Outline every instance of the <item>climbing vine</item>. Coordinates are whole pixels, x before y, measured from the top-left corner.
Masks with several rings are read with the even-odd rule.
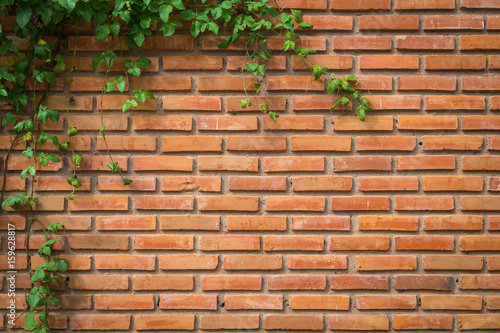
[[[102,64],[106,67],[101,95],[117,90],[129,96],[122,106],[123,113],[155,97],[151,91],[129,85],[129,78],[138,76],[152,64],[146,56],[133,61],[122,56],[122,41],[131,49],[140,49],[148,37],[157,30],[165,36],[171,36],[188,21],[191,35],[195,37],[205,34],[225,36],[217,47],[226,48],[238,42],[244,43],[246,52],[241,74],[246,97],[241,102],[241,108],[254,107],[277,121],[279,116],[270,110],[267,104],[254,105],[247,90],[252,87],[258,94],[262,87],[261,81],[266,75],[266,63],[273,55],[267,47],[267,37],[277,35],[283,37],[283,52],[294,52],[311,71],[311,78],[326,83],[328,94],[337,96],[331,108],[332,111],[341,104],[345,106],[352,102],[356,104],[360,119],[364,120],[366,112],[371,110],[368,99],[361,96],[353,86],[358,79],[352,75],[341,79],[324,67],[312,64],[306,58],[316,50],[300,47],[298,29],[312,29],[312,24],[303,21],[301,10],[279,8],[278,3],[267,0],[195,0],[191,1],[173,0],[0,0],[3,13],[0,26],[0,55],[5,57],[7,63],[0,66],[0,97],[4,107],[11,110],[3,116],[1,125],[14,133],[11,146],[4,159],[4,172],[6,172],[11,153],[16,146],[23,145],[26,149],[21,153],[30,161],[20,174],[21,179],[28,179],[27,191],[4,198],[6,177],[4,173],[1,196],[2,210],[23,209],[29,212],[25,246],[31,285],[26,297],[28,307],[17,316],[24,316],[26,330],[41,333],[49,331],[49,308],[60,303],[53,293],[53,286],[61,282],[68,264],[66,259],[51,257],[53,245],[60,240],[54,237],[64,226],[60,223],[45,225],[36,217],[37,195],[37,179],[39,168],[61,160],[61,156],[68,155],[74,170],[67,181],[71,188],[68,199],[73,201],[76,189],[82,186],[77,173],[83,162],[82,155],[75,152],[73,141],[79,130],[70,123],[69,112],[70,95],[77,45],[71,50],[62,50],[62,39],[68,35],[69,26],[78,44],[78,27],[81,22],[95,22],[95,34],[99,42],[110,46],[107,50],[95,56],[92,63],[93,71]],[[46,124],[60,122],[60,113],[48,107],[46,100],[56,86],[62,86],[67,91],[67,137],[63,139],[46,132]],[[38,255],[45,259],[45,263],[31,270],[30,236],[36,223],[44,234],[44,243],[38,248]],[[133,182],[122,175],[123,170],[113,158],[107,145],[102,102],[97,106],[100,112],[100,131],[110,160],[109,169],[120,176],[125,186]],[[126,67],[123,74],[110,79],[108,75],[117,59]],[[248,84],[244,83],[246,71],[258,79]],[[46,153],[49,143],[58,150],[59,154]],[[72,57],[69,66],[65,58],[69,52]]]

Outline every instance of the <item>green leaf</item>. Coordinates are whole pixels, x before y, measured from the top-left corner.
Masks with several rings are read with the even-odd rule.
[[[126,86],[126,82],[123,80],[123,76],[117,76],[115,79],[117,89],[121,92],[124,92]]]
[[[123,181],[123,185],[125,186],[130,185],[133,181],[130,179],[124,178]]]
[[[68,263],[66,259],[58,259],[56,263],[56,266],[58,270],[62,273],[66,273],[67,269]]]
[[[45,156],[47,160],[54,162],[60,162],[60,159],[52,154],[49,154]]]
[[[347,106],[349,103],[349,99],[347,97],[343,96],[341,99],[341,102],[343,106]]]
[[[135,65],[144,69],[146,69],[150,67],[152,62],[151,61],[151,60],[145,57],[140,57],[135,63]]]
[[[185,6],[184,5],[183,0],[170,0],[170,3],[176,8],[180,10],[185,10]]]
[[[340,103],[340,99],[336,99],[334,103],[330,109],[331,113],[336,107],[338,107]]]
[[[141,47],[144,42],[145,38],[144,34],[141,30],[134,35],[134,41],[137,45],[137,46]]]
[[[32,7],[26,6],[28,7],[22,7],[17,9],[16,15],[16,19],[18,24],[20,28],[24,28],[28,23],[31,19],[33,12],[31,8]]]
[[[276,122],[278,117],[280,116],[274,112],[269,112],[269,115],[274,122]]]
[[[99,41],[102,42],[109,36],[110,32],[110,28],[108,25],[104,24],[101,24],[97,26],[96,31],[96,36],[97,36]]]
[[[336,88],[336,86],[333,81],[330,81],[327,87],[327,91],[328,95],[332,95],[334,92]]]
[[[71,125],[69,125],[68,134],[69,138],[70,137],[74,136],[78,134],[78,129],[75,127]]]
[[[228,47],[231,40],[231,36],[227,36],[229,37],[226,37],[223,41],[218,44],[218,48],[226,48]]]
[[[48,299],[48,301],[51,305],[55,305],[55,306],[60,304],[60,300],[58,298],[52,297]]]
[[[169,15],[172,11],[172,9],[173,9],[171,5],[161,5],[159,8],[159,14],[162,21],[166,23],[169,19]]]
[[[42,297],[39,291],[33,288],[30,294],[28,295],[27,300],[28,303],[31,308],[34,309],[39,306],[39,303]]]
[[[151,17],[146,17],[142,19],[141,18],[140,25],[143,29],[149,29],[151,22]]]
[[[262,86],[261,83],[257,82],[252,82],[253,87],[255,88],[257,93],[259,92]]]
[[[231,9],[232,7],[232,5],[230,1],[224,1],[221,3],[221,7],[224,9]]]
[[[365,121],[365,110],[363,109],[359,109],[359,118],[361,121]]]
[[[137,67],[133,66],[135,67],[132,67],[128,69],[128,73],[129,73],[135,76],[140,76],[141,74],[141,69]]]
[[[113,21],[110,25],[110,31],[114,36],[118,36],[120,31],[120,23],[116,21]]]
[[[343,81],[342,84],[342,88],[347,91],[350,92],[355,92],[355,90],[351,85],[351,84],[345,81]]]
[[[292,15],[296,18],[297,22],[302,22],[302,12],[300,10],[292,9],[291,10]]]
[[[34,317],[37,312],[35,311],[33,312],[29,312],[25,314],[25,330],[27,330],[31,331],[38,327],[38,321],[34,319]]]
[[[312,28],[313,26],[312,24],[305,22],[300,22],[299,25],[301,28],[308,29]]]
[[[60,5],[65,8],[68,12],[69,13],[71,13],[74,9],[76,5],[76,0],[57,0]]]
[[[107,83],[106,81],[105,88],[105,92],[109,92],[113,91],[114,88],[116,84],[115,81],[108,81]]]

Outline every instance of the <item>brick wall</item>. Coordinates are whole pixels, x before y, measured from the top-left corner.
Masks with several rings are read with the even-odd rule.
[[[288,7],[304,8],[304,18],[316,27],[303,33],[302,43],[320,51],[310,61],[330,68],[340,75],[355,73],[363,82],[358,86],[371,99],[374,110],[363,123],[349,111],[327,112],[333,101],[321,83],[311,81],[299,58],[277,52],[255,103],[267,102],[280,116],[277,123],[258,112],[240,108],[243,84],[238,70],[244,58],[241,47],[217,50],[218,37],[206,36],[195,40],[187,35],[148,38],[142,52],[124,51],[129,56],[149,55],[154,65],[134,85],[153,90],[158,98],[122,115],[120,109],[125,97],[114,94],[102,99],[109,147],[133,184],[127,188],[106,170],[108,161],[99,132],[98,111],[104,68],[91,71],[91,57],[104,48],[90,33],[79,37],[70,121],[81,130],[75,145],[85,158],[79,175],[83,185],[73,202],[66,199],[69,162],[49,163],[37,185],[40,196],[39,212],[43,223],[63,221],[67,230],[57,253],[69,259],[68,283],[60,287],[62,304],[54,313],[54,328],[72,330],[247,330],[370,330],[439,329],[447,331],[500,329],[500,234],[500,176],[500,118],[499,77],[500,61],[500,0],[286,0]],[[22,308],[28,279],[21,248],[26,221],[22,212],[0,217],[3,230],[8,222],[18,225],[18,248],[17,306]],[[28,160],[17,151],[8,162],[7,189],[15,192],[26,186],[16,177]],[[48,100],[49,107],[65,110],[64,91],[58,90]],[[3,129],[0,144],[4,155],[13,135]],[[4,232],[0,268],[6,274],[6,237]],[[7,308],[7,283],[4,277],[0,305]],[[281,39],[270,38],[268,46],[279,50]],[[74,48],[76,37],[68,37],[64,44]],[[50,129],[63,137],[61,124]],[[32,240],[33,248],[42,241],[39,234]]]

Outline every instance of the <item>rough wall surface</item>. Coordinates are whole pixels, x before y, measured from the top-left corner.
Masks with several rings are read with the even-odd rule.
[[[54,312],[54,328],[70,331],[211,330],[386,331],[438,329],[448,331],[500,329],[500,254],[500,176],[500,114],[500,75],[500,15],[500,0],[286,0],[282,4],[303,9],[305,20],[314,24],[314,30],[303,32],[302,43],[320,51],[310,61],[330,68],[340,75],[356,73],[375,110],[362,123],[350,111],[327,112],[334,99],[327,97],[323,84],[311,81],[300,59],[277,52],[256,102],[266,101],[281,116],[276,123],[259,112],[240,108],[242,81],[238,69],[243,62],[242,49],[217,50],[217,38],[206,36],[194,41],[191,36],[150,37],[140,54],[125,50],[124,55],[148,55],[154,64],[134,85],[153,90],[159,99],[121,115],[122,95],[106,96],[102,102],[110,149],[134,183],[128,188],[107,171],[103,141],[98,136],[98,114],[104,70],[91,71],[91,59],[99,49],[94,37],[79,36],[70,120],[82,133],[76,144],[85,157],[80,177],[84,185],[73,202],[65,199],[68,161],[48,164],[37,187],[42,199],[39,208],[42,221],[63,221],[67,229],[59,253],[71,262],[67,285],[60,286],[62,305]],[[17,225],[17,306],[22,309],[27,281],[22,232],[27,224],[22,212],[0,217],[2,230],[11,222]],[[8,160],[8,189],[15,191],[26,186],[16,177],[27,161],[18,151]],[[4,273],[0,302],[2,309],[8,306],[6,271],[6,236],[3,232],[0,268]],[[65,110],[64,91],[56,91],[49,99],[50,107]],[[9,133],[3,130],[0,143],[4,156],[10,142]],[[279,50],[280,39],[270,39],[270,46]],[[67,37],[66,45],[74,47],[76,37]],[[61,126],[53,128],[53,133],[64,135]]]

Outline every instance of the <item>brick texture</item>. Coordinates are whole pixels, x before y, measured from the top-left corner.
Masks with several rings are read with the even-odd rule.
[[[354,73],[362,80],[357,86],[371,100],[373,110],[362,123],[348,108],[327,112],[335,98],[326,95],[324,84],[312,80],[301,59],[276,50],[261,92],[252,97],[254,104],[266,103],[281,116],[276,123],[252,108],[240,108],[243,84],[239,72],[245,54],[239,44],[226,51],[216,48],[221,38],[207,35],[194,40],[187,30],[175,37],[151,36],[146,39],[146,51],[124,50],[124,57],[150,56],[154,65],[133,83],[152,90],[157,98],[121,115],[120,110],[124,97],[115,93],[102,99],[109,146],[127,178],[135,180],[130,187],[124,187],[108,170],[104,143],[98,134],[102,68],[91,71],[91,57],[105,48],[89,35],[78,37],[78,53],[69,122],[84,132],[75,145],[84,158],[79,178],[83,184],[71,202],[64,197],[70,172],[68,157],[46,166],[37,186],[41,200],[35,207],[43,224],[62,221],[67,229],[55,254],[69,258],[68,284],[58,291],[63,301],[54,314],[56,328],[68,331],[139,331],[143,330],[260,332],[289,330],[304,331],[500,331],[500,275],[500,99],[497,95],[500,90],[500,0],[278,0],[279,5],[304,10],[304,18],[315,25],[299,42],[319,50],[309,61],[327,67],[339,75]],[[29,222],[26,211],[0,216],[0,230],[5,231],[9,222],[18,228],[18,297],[27,283],[26,259],[22,257],[23,236]],[[16,177],[29,163],[17,145],[7,163],[6,194],[24,190],[28,183]],[[6,233],[0,235],[0,305],[7,305]],[[46,103],[56,110],[66,110],[64,91],[54,91]],[[2,162],[13,136],[11,129],[0,130]],[[282,40],[272,37],[267,46],[279,51]],[[64,137],[63,127],[53,126],[51,134]],[[61,45],[75,46],[75,36],[69,36]],[[35,229],[31,248],[42,240]]]

